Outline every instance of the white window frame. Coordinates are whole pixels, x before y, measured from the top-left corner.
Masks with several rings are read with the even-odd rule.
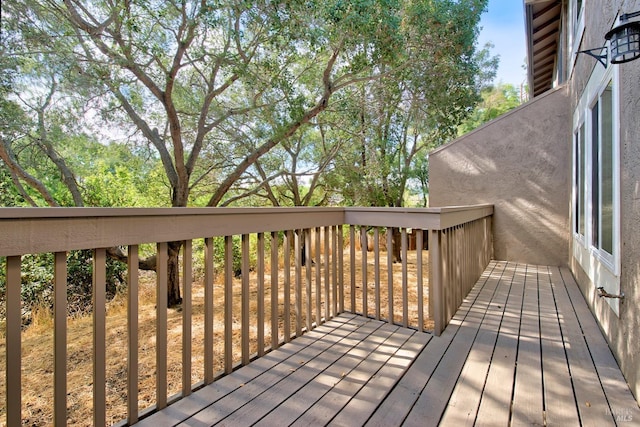
[[[579,10],[577,0],[571,0],[569,7],[569,35],[568,33],[569,41],[568,46],[569,50],[568,71],[567,76],[571,76],[577,59],[576,52],[580,51],[580,45],[585,29],[585,4],[586,0],[583,0]]]
[[[601,286],[609,293],[618,294],[620,290],[620,272],[621,268],[620,249],[620,129],[618,124],[620,119],[619,86],[619,68],[610,66],[606,69],[596,65],[579,100],[573,117],[572,170],[572,194],[573,216],[580,210],[576,203],[578,191],[582,191],[585,202],[584,235],[580,234],[576,218],[572,221],[573,255],[597,288]],[[592,167],[593,163],[592,125],[591,110],[600,99],[610,82],[612,82],[612,119],[614,124],[612,137],[613,199],[613,218],[612,255],[593,244],[593,234],[592,223],[596,210],[593,205]],[[585,173],[584,188],[578,188],[579,184],[576,173],[579,160],[576,155],[577,145],[575,135],[583,124],[585,128],[584,137]],[[606,299],[614,312],[619,314],[619,299]],[[601,181],[602,156],[598,155],[598,176]]]

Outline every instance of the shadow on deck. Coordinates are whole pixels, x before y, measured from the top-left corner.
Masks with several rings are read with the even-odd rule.
[[[488,267],[442,335],[438,337],[363,317],[344,314],[140,422],[139,425],[160,426],[172,425],[205,426],[218,424],[232,426],[263,425],[425,426],[446,425],[613,425],[640,420],[640,411],[570,272],[565,269],[493,261]]]

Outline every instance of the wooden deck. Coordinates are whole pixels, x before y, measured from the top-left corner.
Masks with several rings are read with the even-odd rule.
[[[384,426],[538,425],[583,426],[630,425],[640,422],[640,411],[600,331],[570,273],[564,269],[499,262],[492,262],[442,335],[438,337],[359,316],[344,314],[140,422],[153,427],[172,425],[283,426],[287,425]]]

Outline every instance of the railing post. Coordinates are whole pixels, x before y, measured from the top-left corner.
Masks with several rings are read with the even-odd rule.
[[[445,327],[444,316],[443,298],[444,294],[443,289],[441,259],[441,230],[430,230],[429,235],[429,291],[431,304],[432,308],[431,312],[434,322],[434,334],[439,337]]]

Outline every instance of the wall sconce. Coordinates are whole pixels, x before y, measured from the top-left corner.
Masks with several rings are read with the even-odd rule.
[[[609,57],[610,55],[610,64],[616,64],[625,63],[640,58],[640,21],[621,24],[605,34],[605,40],[609,41],[609,48],[605,46],[597,48],[580,51],[576,53],[584,53],[595,58],[606,68]],[[620,22],[624,22],[631,18],[640,16],[640,11],[631,13],[620,15]],[[605,54],[597,53],[605,49]]]

